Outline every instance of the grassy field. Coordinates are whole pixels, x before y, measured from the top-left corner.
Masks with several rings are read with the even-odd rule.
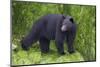
[[[95,6],[77,5],[58,4],[47,4],[43,3],[25,2],[13,1],[12,4],[12,65],[22,65],[35,64],[39,64],[56,63],[72,62],[87,61],[95,61],[96,59],[96,26],[96,8]],[[50,52],[46,54],[41,54],[38,42],[34,44],[33,45],[28,52],[22,50],[20,42],[22,39],[22,37],[29,33],[30,29],[31,29],[32,25],[37,19],[46,14],[58,14],[71,15],[73,17],[76,22],[77,26],[77,35],[74,44],[74,46],[76,50],[76,52],[72,54],[69,54],[67,51],[67,47],[64,43],[64,46],[66,54],[62,56],[57,53],[57,50],[55,46],[55,41],[51,41],[50,48]]]
[[[18,46],[17,50],[12,51],[12,64],[15,65],[21,65],[36,64],[45,64],[58,63],[71,62],[75,62],[84,61],[84,59],[80,53],[81,52],[76,51],[75,53],[71,54],[68,53],[67,50],[65,50],[66,54],[62,56],[57,53],[57,48],[56,50],[55,44],[53,41],[50,45],[50,49],[51,48],[49,53],[45,54],[41,54],[39,46],[39,44],[37,44],[37,43],[32,46],[32,49],[31,47],[29,51],[25,51],[23,50],[19,47]],[[65,47],[67,46],[65,45],[64,45]],[[65,49],[67,49],[66,47]]]

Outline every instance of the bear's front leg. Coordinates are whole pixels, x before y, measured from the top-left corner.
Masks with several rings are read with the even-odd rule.
[[[63,42],[59,41],[56,41],[56,46],[59,54],[64,55],[65,54],[64,51]]]
[[[55,38],[56,44],[56,46],[59,54],[60,53],[62,55],[66,54],[64,52],[64,41],[65,37],[64,33],[60,32],[59,31],[56,35],[56,40]]]
[[[68,32],[67,33],[67,37],[66,35],[67,39],[66,37],[68,48],[68,52],[70,53],[74,53],[75,51],[73,44],[75,39],[76,33],[76,25],[74,23],[70,31]]]

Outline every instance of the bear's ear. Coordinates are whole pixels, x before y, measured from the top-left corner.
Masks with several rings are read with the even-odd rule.
[[[67,17],[64,15],[62,15],[63,19],[65,19]]]
[[[74,21],[72,17],[69,19],[73,24],[74,22]]]

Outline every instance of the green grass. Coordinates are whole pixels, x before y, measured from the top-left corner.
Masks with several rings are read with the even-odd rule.
[[[12,52],[12,65],[36,64],[56,63],[69,62],[86,61],[92,61],[96,60],[96,27],[96,8],[95,6],[79,5],[61,4],[51,4],[39,3],[29,2],[13,1],[12,4],[12,45],[13,43]],[[29,51],[23,51],[21,47],[20,46],[20,40],[22,40],[22,37],[27,35],[29,32],[31,28],[33,23],[40,17],[47,14],[59,14],[70,15],[72,16],[74,20],[77,25],[77,32],[76,37],[74,42],[74,46],[76,50],[77,51],[73,54],[69,54],[67,51],[67,47],[65,44],[64,47],[66,53],[67,54],[62,56],[57,53],[57,49],[56,49],[54,41],[51,41],[50,50],[50,52],[46,54],[41,54],[39,46],[39,43],[35,43],[30,49]],[[16,49],[15,51],[13,50]]]
[[[12,65],[21,65],[36,64],[43,64],[52,63],[56,63],[71,62],[84,61],[84,60],[81,54],[77,51],[75,53],[71,54],[68,53],[67,50],[65,50],[66,54],[64,55],[59,55],[57,52],[57,50],[55,46],[53,45],[55,45],[53,41],[50,45],[51,45],[50,48],[50,52],[46,54],[41,54],[39,46],[39,44],[35,44],[28,50],[30,51],[25,51],[18,47],[15,49],[19,49],[15,51],[13,49],[12,53],[12,57],[13,61],[12,59]]]

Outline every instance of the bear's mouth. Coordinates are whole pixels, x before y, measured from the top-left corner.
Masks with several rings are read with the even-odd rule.
[[[62,33],[63,32],[67,31],[67,28],[64,24],[61,28]]]
[[[28,51],[29,50],[28,46],[22,43],[21,46],[23,50]]]

